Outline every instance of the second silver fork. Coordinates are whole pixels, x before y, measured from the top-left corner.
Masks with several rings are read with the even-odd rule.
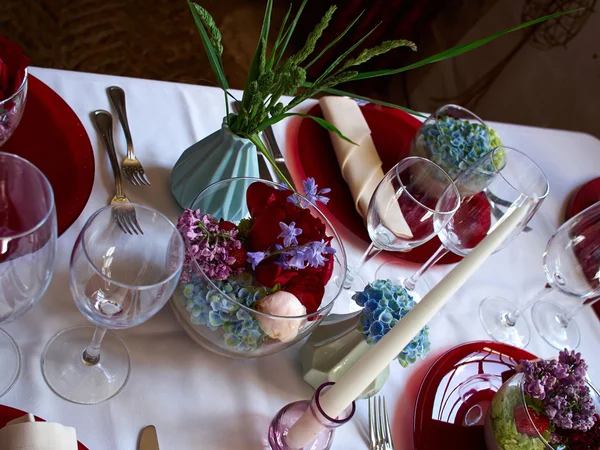
[[[115,194],[110,203],[111,205],[118,204],[123,204],[113,209],[113,218],[124,233],[131,234],[143,234],[143,231],[138,223],[134,207],[129,205],[130,200],[125,196],[122,185],[122,179],[117,158],[112,135],[112,117],[107,111],[101,110],[97,110],[92,113],[92,119],[102,138],[104,144],[108,153],[115,180]]]
[[[376,396],[368,399],[369,427],[370,450],[394,450],[386,402],[384,396]]]
[[[125,175],[132,184],[137,186],[146,185],[151,185],[140,162],[135,155],[132,139],[127,118],[125,96],[123,89],[117,86],[112,86],[107,89],[108,95],[116,111],[125,135],[127,147],[127,155],[122,164],[122,169]]]

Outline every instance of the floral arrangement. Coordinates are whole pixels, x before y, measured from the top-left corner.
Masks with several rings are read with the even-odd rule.
[[[502,145],[497,132],[493,129],[482,124],[470,122],[466,120],[457,119],[447,116],[439,118],[435,121],[428,121],[423,124],[421,131],[423,139],[420,150],[423,154],[444,169],[452,178],[456,178],[460,172],[468,167],[494,148]],[[499,168],[503,164],[500,152],[494,163]]]
[[[576,435],[587,432],[595,426],[597,419],[597,413],[586,381],[587,365],[579,353],[569,352],[565,349],[559,353],[558,360],[552,360],[522,361],[516,370],[524,374],[523,389],[528,402],[531,414],[535,414],[539,422],[546,426],[539,430],[541,434],[550,431],[551,442],[567,445],[562,433],[574,431]]]
[[[397,74],[463,54],[504,35],[574,11],[559,12],[513,27],[472,43],[457,46],[404,67],[360,73],[357,69],[367,61],[398,48],[404,47],[416,51],[416,44],[407,40],[395,40],[385,41],[371,48],[359,50],[360,45],[376,30],[377,26],[370,30],[349,48],[344,50],[337,59],[314,80],[307,80],[306,70],[340,41],[361,18],[362,12],[332,41],[317,52],[318,43],[324,31],[334,18],[337,7],[331,6],[309,35],[301,49],[293,55],[285,57],[287,47],[307,1],[303,0],[293,19],[291,4],[271,48],[267,48],[271,29],[271,16],[273,0],[267,0],[264,18],[258,43],[246,81],[239,115],[229,114],[229,97],[236,99],[229,89],[222,60],[223,48],[221,34],[212,16],[198,4],[188,0],[188,4],[201,37],[204,48],[218,85],[224,90],[227,112],[226,120],[228,128],[235,134],[247,138],[271,161],[271,156],[258,136],[261,131],[287,117],[297,115],[313,119],[322,126],[348,140],[332,125],[321,118],[293,112],[293,108],[305,100],[321,92],[338,95],[344,95],[379,104],[405,110],[413,114],[421,115],[401,106],[379,101],[336,89],[337,85],[346,82]],[[272,164],[282,180],[292,186],[279,171],[276,165]],[[283,95],[294,96],[288,103],[281,100]]]
[[[205,325],[214,331],[221,330],[227,347],[243,351],[255,351],[269,339],[289,342],[295,339],[306,320],[301,317],[318,312],[325,292],[325,287],[332,275],[335,250],[331,246],[332,237],[327,235],[325,222],[311,213],[308,202],[327,202],[328,189],[318,189],[312,178],[304,181],[306,203],[285,187],[276,187],[256,181],[247,188],[246,201],[250,217],[243,219],[237,224],[215,218],[198,210],[185,210],[178,220],[178,229],[187,242],[182,280],[185,305],[193,325]],[[281,320],[270,316],[290,317],[292,319]],[[251,314],[252,310],[266,314]]]
[[[389,280],[376,280],[365,287],[363,291],[355,293],[352,298],[363,310],[359,319],[358,330],[366,336],[366,342],[370,345],[374,345],[386,334],[413,308],[416,303],[410,294],[401,286],[395,285]],[[402,367],[407,367],[411,364],[415,363],[418,357],[423,358],[430,352],[430,345],[428,329],[426,325],[403,350],[397,358]]]
[[[600,417],[594,405],[593,393],[586,379],[587,366],[580,353],[570,352],[565,349],[559,353],[558,359],[549,360],[521,361],[515,370],[522,375],[521,388],[506,392],[504,400],[498,401],[495,396],[491,406],[494,433],[498,441],[504,448],[527,449],[542,449],[547,448],[539,436],[558,449],[600,449]]]

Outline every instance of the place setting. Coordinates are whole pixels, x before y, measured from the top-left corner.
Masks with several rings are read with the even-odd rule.
[[[37,70],[16,44],[0,36],[0,326],[16,321],[57,292],[48,288],[55,273],[69,274],[61,292],[86,320],[56,329],[33,355],[23,341],[31,326],[0,328],[0,399],[10,392],[11,406],[0,404],[0,448],[38,450],[106,448],[95,436],[114,433],[115,448],[183,448],[193,427],[206,434],[232,434],[238,442],[257,442],[271,450],[367,449],[374,450],[454,448],[499,450],[576,450],[600,448],[600,393],[595,385],[598,320],[590,318],[600,296],[600,187],[596,176],[572,180],[568,196],[552,197],[554,183],[563,184],[537,150],[517,141],[509,126],[493,126],[465,107],[446,103],[430,114],[340,90],[346,82],[389,76],[463,54],[507,34],[578,12],[568,9],[521,24],[469,44],[456,46],[400,69],[368,71],[360,65],[391,51],[417,51],[416,44],[406,40],[385,41],[366,49],[363,43],[372,31],[347,48],[337,43],[362,19],[359,13],[338,37],[325,39],[324,31],[338,16],[331,6],[296,52],[287,46],[307,3],[290,9],[281,23],[275,24],[272,0],[267,0],[264,19],[245,87],[241,93],[230,88],[224,66],[222,36],[210,12],[191,0],[187,3],[221,95],[222,125],[184,149],[170,147],[160,158],[140,144],[155,124],[135,128],[145,102],[129,95],[136,80],[94,75],[94,105],[68,105],[60,95],[76,84],[59,84],[58,93],[45,83],[47,72]],[[165,369],[149,343],[134,342],[127,330],[148,323],[144,331],[171,330],[170,342],[195,350],[189,365],[168,367],[169,379],[156,376]],[[452,301],[470,291],[469,281],[474,274],[506,284],[511,277],[530,286],[544,277],[535,297],[501,295],[489,284],[486,297],[470,296],[468,309]],[[183,424],[140,397],[139,407],[129,394],[132,379],[155,390],[181,394],[161,401],[187,415]],[[222,410],[240,402],[239,416],[270,419],[252,438],[226,428]],[[257,376],[269,368],[282,361],[296,377],[271,386]],[[42,411],[55,411],[62,424],[38,418],[36,399],[20,399],[23,390],[48,391]],[[307,70],[329,50],[340,56],[317,76],[307,77]],[[127,410],[137,414],[126,423],[136,429],[118,430],[106,425]],[[263,396],[263,405],[244,405],[243,389]],[[193,376],[204,386],[199,393],[177,384]],[[183,123],[164,127],[160,134],[192,132]],[[535,254],[540,264],[524,267],[517,258]],[[156,208],[159,189],[170,201],[171,209]],[[176,97],[184,85],[164,86],[164,95]],[[213,428],[197,420],[206,414],[219,421]],[[440,320],[453,307],[458,324]],[[39,382],[31,377],[31,358],[36,359]],[[93,183],[97,167],[102,167],[103,183]],[[201,369],[203,360],[210,361],[210,379]],[[576,164],[594,166],[596,154]],[[81,416],[101,428],[82,427]],[[238,380],[225,390],[219,380]],[[498,267],[510,257],[515,266]],[[61,314],[59,307],[45,314]]]

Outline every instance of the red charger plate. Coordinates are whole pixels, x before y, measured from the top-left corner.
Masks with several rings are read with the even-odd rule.
[[[370,242],[367,230],[360,215],[356,211],[351,193],[343,178],[327,131],[311,119],[301,119],[298,126],[289,126],[286,140],[289,158],[294,162],[289,169],[294,169],[295,180],[301,180],[312,176],[320,187],[328,187],[332,190],[329,196],[331,200],[326,206],[318,205],[324,214],[330,219],[334,217],[347,227],[352,233],[368,243]],[[412,138],[421,125],[420,121],[403,111],[374,104],[361,105],[361,110],[371,130],[371,134],[381,160],[384,172],[388,171],[400,160],[409,155],[410,145]],[[399,259],[423,264],[440,246],[441,242],[435,237],[428,242],[408,252],[388,252]],[[461,257],[450,252],[437,264],[448,264],[460,261]],[[323,118],[320,105],[315,105],[306,114]]]
[[[28,78],[28,91],[25,109],[21,122],[10,139],[1,147],[0,151],[16,154],[26,159],[38,167],[47,177],[53,187],[58,221],[58,234],[61,235],[77,218],[84,208],[91,193],[94,180],[94,155],[91,143],[83,125],[69,105],[54,91],[40,80],[30,74]]]
[[[566,220],[568,220],[592,205],[600,201],[600,178],[596,178],[586,183],[578,189],[571,197],[566,210]],[[600,302],[596,302],[592,307],[600,319]]]
[[[502,384],[512,373],[513,368],[523,359],[534,360],[536,356],[522,349],[496,342],[478,341],[460,345],[451,349],[438,358],[424,377],[417,398],[414,420],[414,450],[438,450],[444,448],[469,449],[485,450],[484,431],[483,426],[488,407],[494,395]]]
[[[26,412],[10,407],[4,405],[0,405],[0,429],[4,427],[7,423],[13,420],[23,416],[27,414]],[[85,446],[79,442],[78,443],[78,450],[90,450]],[[36,421],[45,421],[44,419],[38,418],[36,415]]]

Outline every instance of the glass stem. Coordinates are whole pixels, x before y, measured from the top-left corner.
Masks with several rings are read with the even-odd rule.
[[[426,271],[434,265],[444,256],[450,252],[444,246],[440,246],[436,252],[421,266],[419,270],[410,277],[402,281],[402,283],[405,289],[409,291],[413,291],[415,289],[416,285]]]
[[[524,305],[511,312],[505,313],[503,319],[506,325],[511,326],[515,326],[516,322],[523,312],[532,306],[538,301],[549,293],[553,291],[553,287],[546,285],[543,289],[542,289],[532,298]]]
[[[92,340],[88,347],[84,351],[82,357],[84,363],[88,365],[96,365],[100,360],[100,350],[101,344],[107,330],[101,327],[96,327],[93,335]]]
[[[347,290],[351,289],[355,276],[357,275],[364,264],[370,260],[382,251],[376,247],[372,241],[368,248],[363,254],[357,265],[351,269],[349,268],[343,287],[343,288]]]
[[[582,302],[576,306],[568,310],[559,316],[559,320],[561,324],[565,327],[569,324],[572,319],[585,307],[590,306],[597,302],[600,298],[598,297],[592,301],[588,303]]]

